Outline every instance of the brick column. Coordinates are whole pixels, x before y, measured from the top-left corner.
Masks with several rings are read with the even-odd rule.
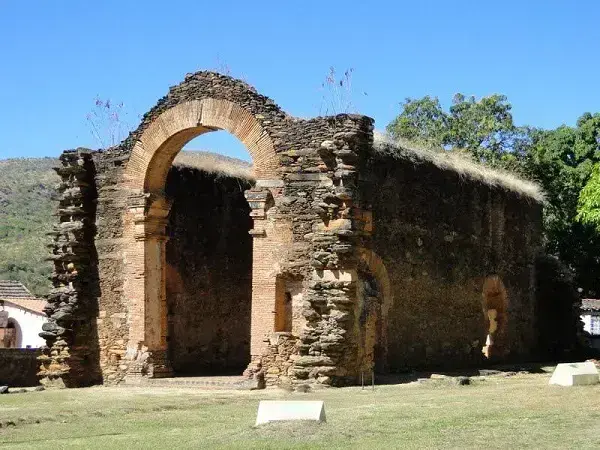
[[[130,375],[146,375],[152,377],[172,376],[172,370],[167,355],[167,317],[166,292],[166,228],[170,206],[163,197],[152,196],[146,200],[148,205],[144,212],[139,208],[132,208],[134,228],[134,241],[127,252],[128,280],[127,294],[129,298],[130,318],[130,327],[129,358],[135,360],[129,371]]]
[[[252,358],[261,356],[267,346],[265,339],[274,331],[275,321],[276,279],[274,264],[276,239],[267,223],[267,211],[273,203],[273,197],[268,189],[255,188],[246,191],[245,195],[251,209],[250,215],[254,221],[254,228],[249,232],[253,237],[252,280],[251,342],[250,351]]]

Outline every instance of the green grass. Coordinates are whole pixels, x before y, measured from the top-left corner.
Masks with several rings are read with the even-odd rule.
[[[274,390],[247,392],[204,391],[178,388],[97,388],[4,395],[0,397],[0,447],[15,448],[328,448],[600,448],[600,386],[565,388],[548,385],[549,374],[507,377],[489,377],[470,386],[455,386],[445,381],[377,387],[375,391],[353,388],[335,389],[304,394]],[[328,420],[325,424],[305,423],[280,423],[253,427],[259,400],[272,398],[295,399],[323,399]]]

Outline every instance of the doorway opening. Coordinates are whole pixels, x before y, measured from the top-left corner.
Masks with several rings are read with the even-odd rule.
[[[165,189],[166,198],[171,205],[166,232],[166,271],[167,337],[168,357],[175,375],[183,376],[216,375],[240,375],[250,362],[250,327],[252,291],[252,236],[248,233],[252,226],[249,205],[243,193],[254,185],[250,163],[239,159],[197,149],[205,147],[203,136],[188,143],[186,149],[177,156],[168,174]],[[227,132],[208,133],[222,136]]]
[[[363,371],[366,373],[376,373],[380,374],[384,372],[386,364],[385,357],[385,353],[382,347],[382,315],[383,295],[382,290],[376,278],[364,267],[359,272],[358,297],[359,303],[359,321],[362,334],[361,338],[363,351]]]
[[[0,328],[0,348],[21,348],[21,330],[19,325],[17,321],[12,318],[8,318],[5,327]]]
[[[507,353],[506,332],[508,320],[508,299],[505,287],[498,275],[491,275],[486,278],[483,285],[483,296],[482,303],[484,318],[486,339],[482,351],[485,358],[490,359],[495,359],[503,357]]]

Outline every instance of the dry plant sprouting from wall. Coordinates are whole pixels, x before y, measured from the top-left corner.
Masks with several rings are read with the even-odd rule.
[[[512,173],[498,169],[494,169],[472,160],[467,156],[458,152],[438,150],[419,145],[403,139],[393,139],[389,135],[379,132],[374,133],[374,150],[381,154],[411,161],[415,163],[424,162],[429,162],[441,169],[455,172],[461,177],[472,179],[492,187],[497,187],[514,192],[522,196],[529,197],[539,202],[544,202],[544,194],[540,186],[533,182],[523,179]]]
[[[319,115],[335,115],[345,113],[355,113],[352,99],[353,89],[352,82],[353,68],[348,68],[339,79],[337,75],[334,67],[330,67],[327,75],[321,85],[321,89],[323,92],[319,111]]]
[[[217,55],[216,60],[216,67],[215,65],[214,71],[223,75],[227,76],[231,76],[231,69],[229,65],[225,61],[221,59],[219,55]]]
[[[124,102],[115,103],[109,99],[103,100],[97,96],[94,102],[94,108],[86,115],[86,119],[89,125],[91,133],[102,148],[107,148],[116,145],[124,139],[130,131],[130,127],[125,119],[127,114],[124,108]]]
[[[242,74],[238,76],[234,76],[230,65],[217,54],[215,66],[212,70],[217,73],[230,77],[236,78],[240,80],[249,85],[251,84],[248,81],[246,75]]]

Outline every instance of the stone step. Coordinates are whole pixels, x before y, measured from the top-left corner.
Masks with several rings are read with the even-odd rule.
[[[227,376],[215,377],[207,376],[205,377],[201,376],[199,377],[184,377],[162,378],[152,378],[147,380],[147,384],[151,386],[164,387],[185,387],[216,390],[251,390],[257,388],[257,383],[253,380],[243,376]]]

